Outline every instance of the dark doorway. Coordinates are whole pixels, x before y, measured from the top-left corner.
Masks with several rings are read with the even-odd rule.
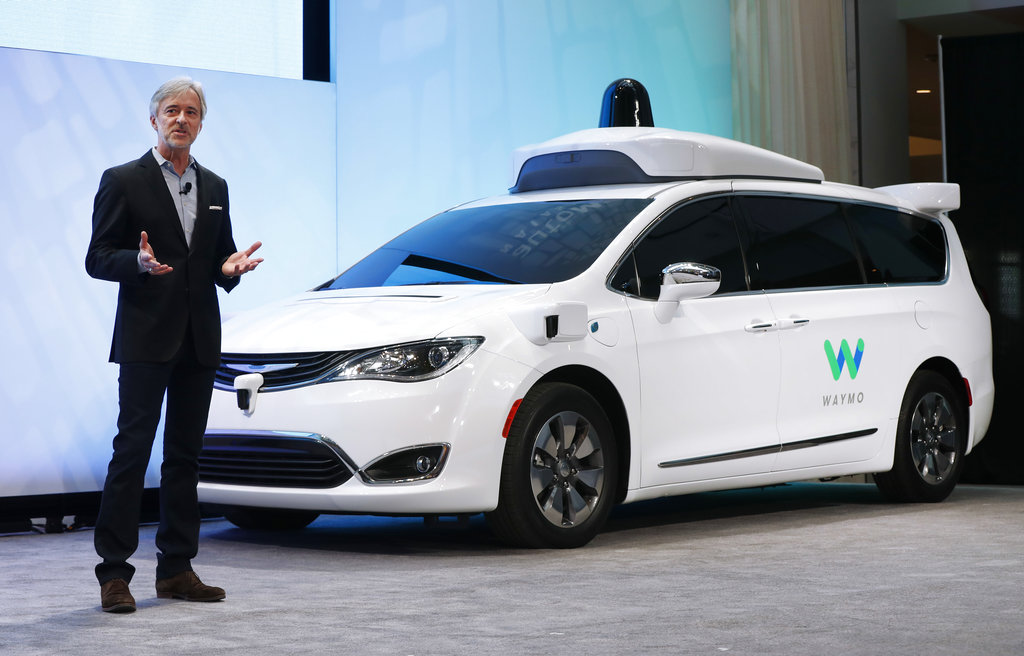
[[[988,435],[968,459],[964,482],[1007,484],[1024,484],[1024,433],[1015,408],[1024,386],[1024,277],[1021,270],[1024,251],[1024,121],[1024,33],[991,36],[942,39],[942,59],[947,179],[961,186],[961,209],[951,214],[969,258],[975,282],[983,294],[992,317],[994,373],[996,389],[995,413]]]

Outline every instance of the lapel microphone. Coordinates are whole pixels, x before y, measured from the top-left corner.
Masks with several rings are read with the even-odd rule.
[[[184,188],[179,190],[179,194],[186,195],[190,192],[192,187],[192,183],[190,182],[186,182],[184,186]]]

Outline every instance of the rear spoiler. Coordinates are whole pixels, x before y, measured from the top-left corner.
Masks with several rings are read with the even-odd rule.
[[[918,210],[927,213],[947,212],[958,209],[960,205],[960,189],[957,183],[911,183],[910,184],[894,185],[875,188],[875,191],[885,193],[910,203]]]

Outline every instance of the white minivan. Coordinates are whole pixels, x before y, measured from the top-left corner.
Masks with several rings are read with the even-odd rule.
[[[515,545],[570,548],[587,544],[600,529],[613,505],[672,495],[871,472],[885,498],[902,501],[940,501],[951,493],[968,454],[987,431],[994,399],[990,323],[948,213],[960,204],[957,184],[931,183],[869,189],[827,182],[817,167],[732,140],[653,127],[601,127],[516,150],[509,193],[455,207],[418,224],[315,290],[236,316],[224,324],[223,355],[200,463],[200,500],[221,506],[228,520],[245,527],[302,527],[323,512],[437,516],[485,513],[497,536]]]

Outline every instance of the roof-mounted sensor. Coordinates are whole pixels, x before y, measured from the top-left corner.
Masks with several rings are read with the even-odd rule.
[[[625,78],[612,83],[605,91],[601,115],[601,127],[572,133],[540,144],[520,148],[513,152],[512,193],[567,187],[731,178],[775,179],[820,182],[825,178],[820,168],[761,148],[722,137],[654,127],[647,92],[639,82]]]
[[[760,148],[722,137],[660,128],[639,127],[591,128],[538,144],[517,149],[513,152],[512,193],[564,187],[732,178],[777,179],[820,182],[825,178],[818,167]]]
[[[622,78],[610,84],[606,89],[603,97],[599,127],[654,127],[651,105],[647,89],[639,82],[629,78]]]

